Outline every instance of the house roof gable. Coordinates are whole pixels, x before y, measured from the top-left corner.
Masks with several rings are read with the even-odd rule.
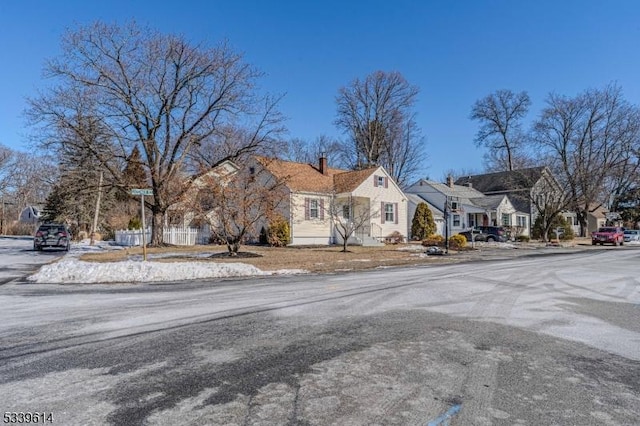
[[[532,188],[540,179],[547,168],[543,167],[535,167],[510,171],[497,172],[485,174],[462,177],[456,180],[454,184],[461,185],[467,185],[471,183],[472,187],[483,193],[504,193],[519,190]]]
[[[346,193],[353,192],[373,175],[376,171],[385,169],[378,166],[360,170],[350,171],[339,169],[329,167],[326,174],[321,173],[318,167],[308,163],[301,163],[270,158],[264,157],[256,157],[257,161],[271,173],[276,177],[285,181],[285,185],[292,191],[302,192],[325,193]],[[389,175],[384,172],[386,177]]]

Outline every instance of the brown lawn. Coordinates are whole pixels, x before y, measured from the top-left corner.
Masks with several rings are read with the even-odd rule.
[[[383,267],[440,263],[455,261],[454,251],[450,251],[451,256],[424,256],[425,248],[417,244],[400,244],[381,247],[370,247],[350,246],[347,253],[341,251],[342,247],[288,247],[280,248],[257,246],[241,246],[241,252],[259,255],[255,257],[229,257],[217,255],[226,252],[226,246],[216,246],[210,245],[202,246],[149,248],[147,252],[149,260],[168,262],[183,261],[224,262],[239,262],[253,265],[262,270],[269,271],[284,269],[302,269],[313,272],[328,272],[369,269]],[[109,262],[125,260],[130,257],[143,255],[140,247],[131,247],[124,250],[84,254],[80,260],[99,262]],[[214,258],[203,257],[201,256],[217,254]],[[158,253],[168,257],[154,258]]]
[[[493,252],[503,255],[509,252],[521,254],[530,250],[508,250],[481,246],[475,249],[468,247],[460,252],[451,249],[448,256],[428,256],[424,254],[426,248],[417,243],[411,243],[376,247],[349,246],[348,252],[341,252],[342,246],[320,247],[287,247],[279,248],[260,246],[241,246],[241,253],[247,253],[254,257],[229,257],[222,255],[227,252],[226,246],[207,245],[203,246],[178,246],[147,249],[149,260],[167,262],[193,261],[208,262],[239,262],[253,265],[262,270],[269,271],[284,269],[302,269],[312,272],[333,272],[359,270],[408,265],[423,265],[460,262],[480,257],[484,254]],[[133,257],[140,259],[143,250],[139,247],[130,247],[122,250],[83,254],[80,259],[85,261],[106,262],[121,261]],[[534,242],[530,243],[518,243],[518,249],[531,249],[544,247],[545,243]],[[590,245],[590,239],[578,239],[562,244],[564,246]],[[159,254],[164,256],[160,258],[154,258]]]

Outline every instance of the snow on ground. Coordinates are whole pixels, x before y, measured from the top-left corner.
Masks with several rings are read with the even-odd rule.
[[[75,259],[65,259],[58,262],[43,266],[38,273],[28,277],[29,281],[40,283],[126,283],[172,281],[228,277],[268,275],[272,272],[264,272],[254,266],[240,263],[186,262],[173,262],[169,263],[150,261],[127,261],[103,263],[93,262],[86,262]]]
[[[78,259],[84,253],[124,249],[109,242],[100,241],[91,246],[88,239],[73,244],[69,253],[52,251],[36,252],[32,250],[32,238],[4,239],[0,240],[0,249],[3,253],[0,260],[0,267],[5,266],[3,260],[13,263],[43,264],[38,272],[28,277],[28,280],[37,283],[128,283],[170,281],[230,277],[297,274],[308,273],[308,271],[297,269],[270,271],[263,271],[251,265],[240,263],[225,263],[188,261],[182,262],[171,262],[143,261],[137,258],[114,262],[86,262]],[[165,257],[171,254],[149,255],[149,259]],[[195,253],[193,257],[203,257]],[[9,277],[16,277],[14,272]],[[3,255],[11,253],[11,257]],[[55,263],[57,257],[61,258]]]

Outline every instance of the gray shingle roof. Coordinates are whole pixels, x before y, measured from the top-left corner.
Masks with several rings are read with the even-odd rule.
[[[525,189],[532,188],[535,183],[541,178],[545,167],[534,167],[531,168],[509,171],[490,173],[486,174],[463,177],[456,180],[454,184],[461,185],[466,185],[471,182],[473,188],[485,194],[496,193],[505,193]]]

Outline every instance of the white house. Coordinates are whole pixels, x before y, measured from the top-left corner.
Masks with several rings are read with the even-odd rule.
[[[272,158],[254,156],[244,166],[250,175],[255,176],[258,182],[266,187],[268,182],[281,182],[277,189],[284,192],[284,201],[279,203],[278,213],[289,222],[291,245],[319,245],[342,244],[344,235],[349,235],[349,244],[370,245],[379,245],[395,233],[407,238],[407,197],[382,166],[353,171],[330,168],[325,157],[320,158],[318,164],[299,163]],[[207,173],[217,180],[232,179],[241,166],[227,161]],[[174,209],[184,227],[193,225],[197,217],[193,212],[188,212],[189,202]],[[258,240],[261,228],[269,226],[263,220],[255,224],[249,239]],[[201,187],[200,177],[194,180],[194,188]]]
[[[407,238],[407,197],[383,167],[374,167],[362,170],[352,171],[330,168],[325,157],[321,157],[317,165],[260,157],[256,157],[257,166],[261,166],[278,179],[283,180],[289,194],[282,213],[285,218],[289,220],[292,245],[334,244],[342,242],[340,226],[348,225],[356,228],[349,242],[365,245],[377,245],[396,232]]]

